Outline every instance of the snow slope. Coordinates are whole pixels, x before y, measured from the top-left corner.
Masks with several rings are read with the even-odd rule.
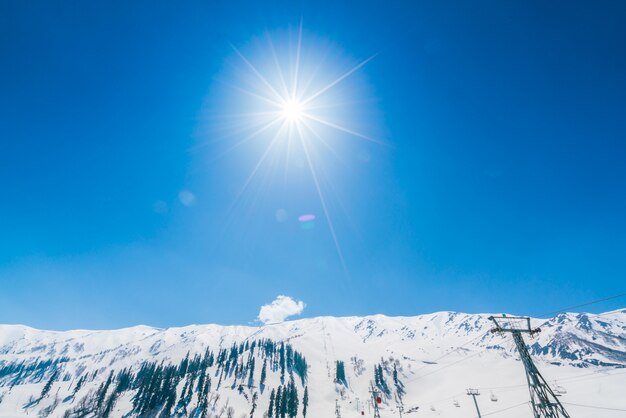
[[[486,314],[441,312],[416,317],[320,317],[257,327],[245,326],[196,325],[163,329],[143,326],[107,331],[76,330],[61,332],[38,330],[18,325],[0,325],[0,417],[43,416],[62,416],[103,383],[111,372],[130,367],[136,372],[145,361],[179,364],[188,353],[202,355],[208,349],[215,353],[232,345],[265,340],[288,343],[305,357],[309,366],[307,382],[310,397],[308,418],[331,418],[338,404],[341,417],[373,416],[369,387],[374,377],[374,365],[381,364],[391,393],[382,397],[381,418],[398,416],[396,389],[392,377],[394,365],[404,389],[402,400],[405,412],[419,406],[415,416],[476,417],[473,401],[464,392],[469,387],[480,389],[478,400],[482,413],[514,418],[531,417],[524,371],[509,336],[489,332],[493,325]],[[532,324],[543,329],[539,335],[527,341],[539,369],[551,385],[564,392],[561,398],[571,415],[578,417],[626,417],[626,412],[577,406],[584,405],[626,410],[626,309],[600,314],[566,313],[547,320],[532,319]],[[233,375],[217,389],[219,370],[214,366],[208,371],[213,378],[211,416],[227,415],[225,405],[232,407],[231,414],[237,418],[250,415],[253,395],[258,394],[257,408],[253,415],[260,418],[268,408],[270,390],[281,385],[280,374],[275,370],[269,373],[263,393],[258,389],[263,353],[253,352],[257,364],[250,387],[238,388],[242,380]],[[110,416],[121,417],[131,412],[134,392],[130,391],[121,396]],[[347,386],[334,382],[336,360],[345,362]],[[55,370],[59,374],[48,395],[29,406],[31,397],[36,399]],[[37,366],[46,361],[53,363],[32,372],[11,373],[10,365]],[[98,371],[97,375],[80,389],[74,398],[70,396],[79,377]],[[300,399],[304,385],[296,378]],[[181,380],[176,393],[182,394],[185,382]],[[302,399],[298,416],[302,416]]]

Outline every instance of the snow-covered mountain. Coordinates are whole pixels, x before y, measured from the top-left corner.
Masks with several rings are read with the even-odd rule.
[[[110,331],[44,331],[18,325],[0,325],[0,417],[38,416],[148,416],[263,417],[271,407],[275,418],[278,387],[288,406],[286,414],[303,415],[305,387],[308,395],[307,418],[330,418],[338,412],[342,417],[373,416],[370,388],[375,387],[381,399],[380,417],[398,416],[400,404],[405,412],[423,416],[467,417],[476,415],[472,399],[464,394],[467,387],[477,388],[482,392],[478,399],[483,415],[507,409],[495,416],[531,417],[527,402],[529,398],[524,371],[510,336],[489,332],[493,325],[488,315],[442,312],[412,317],[321,317],[261,326],[196,325],[164,329],[142,326]],[[527,342],[538,368],[556,390],[573,417],[625,417],[626,400],[626,309],[597,315],[568,313],[546,320],[532,319],[532,323],[543,331]],[[595,409],[590,406],[618,409]]]

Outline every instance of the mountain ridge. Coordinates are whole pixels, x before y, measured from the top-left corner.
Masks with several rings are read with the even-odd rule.
[[[113,330],[83,330],[47,331],[21,325],[0,325],[0,409],[0,416],[23,416],[34,411],[43,416],[100,416],[98,396],[112,402],[106,416],[141,416],[150,405],[162,414],[172,396],[185,414],[176,415],[174,406],[169,416],[220,416],[221,409],[232,407],[240,414],[256,408],[259,418],[269,407],[270,389],[286,388],[295,375],[294,360],[303,363],[290,393],[310,391],[310,417],[333,414],[337,403],[349,417],[348,411],[365,413],[363,405],[373,381],[386,394],[381,405],[381,418],[395,416],[397,399],[425,414],[445,411],[445,416],[463,416],[464,401],[455,399],[460,406],[432,402],[446,393],[457,393],[460,399],[465,387],[516,387],[515,392],[500,394],[502,402],[522,401],[527,398],[524,373],[511,338],[490,331],[493,325],[488,314],[470,314],[449,310],[416,316],[394,316],[378,315],[338,317],[324,316],[260,325],[231,325],[205,324],[163,328],[140,325]],[[626,379],[619,371],[626,368],[626,308],[598,314],[582,313],[562,313],[546,319],[531,318],[532,326],[541,326],[542,332],[526,341],[535,361],[548,378],[566,382],[572,399],[585,398],[577,382],[592,378],[613,381],[617,388],[625,387]],[[161,393],[168,381],[169,394],[160,401],[137,398],[142,393],[141,372],[160,369],[162,381],[156,393]],[[193,389],[193,400],[189,396],[198,369],[214,380],[214,387]],[[599,396],[610,404],[620,398],[605,388]],[[195,372],[181,372],[187,359],[195,359]],[[262,386],[259,368],[271,365]],[[81,405],[93,415],[80,415],[77,406]],[[112,387],[121,382],[129,383],[118,392]]]

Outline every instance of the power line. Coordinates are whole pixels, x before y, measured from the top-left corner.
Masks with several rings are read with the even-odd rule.
[[[626,411],[626,409],[614,408],[604,407],[588,405],[579,404],[566,402],[563,402],[563,403],[574,406],[590,408],[595,409],[605,410],[618,411]]]
[[[488,331],[484,333],[479,335],[478,336],[467,341],[461,345],[449,351],[432,361],[433,362],[435,363],[466,346],[475,341],[482,338],[490,332]],[[428,363],[427,365],[420,367],[414,372],[418,372],[423,369],[428,367],[429,365]]]
[[[528,404],[528,402],[523,402],[510,407],[509,407],[495,411],[486,414],[482,414],[483,417],[497,414],[508,410],[516,408],[525,404]]]
[[[411,383],[436,373],[444,369],[462,362],[488,351],[490,348],[487,347],[461,359],[452,363],[447,364],[440,367],[428,373],[408,379],[403,383]],[[489,332],[484,333],[473,339],[468,341],[462,345],[447,353],[438,358],[437,361],[443,358],[452,353],[457,351],[475,340],[481,338]],[[423,366],[416,371],[418,371],[423,369],[428,366]],[[506,342],[507,338],[502,342]]]
[[[597,372],[588,373],[581,375],[577,376],[573,376],[562,378],[556,379],[560,382],[566,381],[570,383],[576,383],[582,381],[599,378],[610,377],[626,373],[626,371],[622,368],[617,368],[618,371],[614,373],[607,372],[602,374]],[[527,386],[527,384],[519,384],[517,385],[510,385],[494,387],[479,387],[479,389],[484,390],[499,390],[504,391],[518,388]]]
[[[550,312],[537,316],[537,318],[543,318],[551,316],[555,314],[561,313],[582,307],[607,301],[615,299],[626,296],[626,292],[623,293],[607,297],[576,305],[564,308]]]

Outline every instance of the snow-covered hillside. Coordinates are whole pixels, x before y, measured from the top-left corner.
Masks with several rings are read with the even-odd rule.
[[[510,337],[488,332],[493,327],[487,315],[442,312],[414,317],[320,317],[258,327],[202,325],[163,329],[142,326],[110,331],[42,331],[19,325],[0,325],[0,417],[41,416],[180,416],[263,417],[268,411],[272,392],[288,393],[298,417],[303,417],[304,391],[308,393],[307,418],[331,418],[338,407],[341,417],[373,416],[370,385],[381,391],[380,417],[399,416],[398,405],[414,416],[470,417],[476,415],[472,399],[464,394],[468,387],[480,389],[478,400],[482,413],[515,418],[530,417],[525,374]],[[577,417],[625,417],[625,411],[592,409],[584,405],[626,410],[626,309],[598,315],[566,313],[547,320],[532,320],[543,331],[527,343],[542,374],[557,390],[570,413]],[[346,377],[337,381],[337,362],[343,362]]]

